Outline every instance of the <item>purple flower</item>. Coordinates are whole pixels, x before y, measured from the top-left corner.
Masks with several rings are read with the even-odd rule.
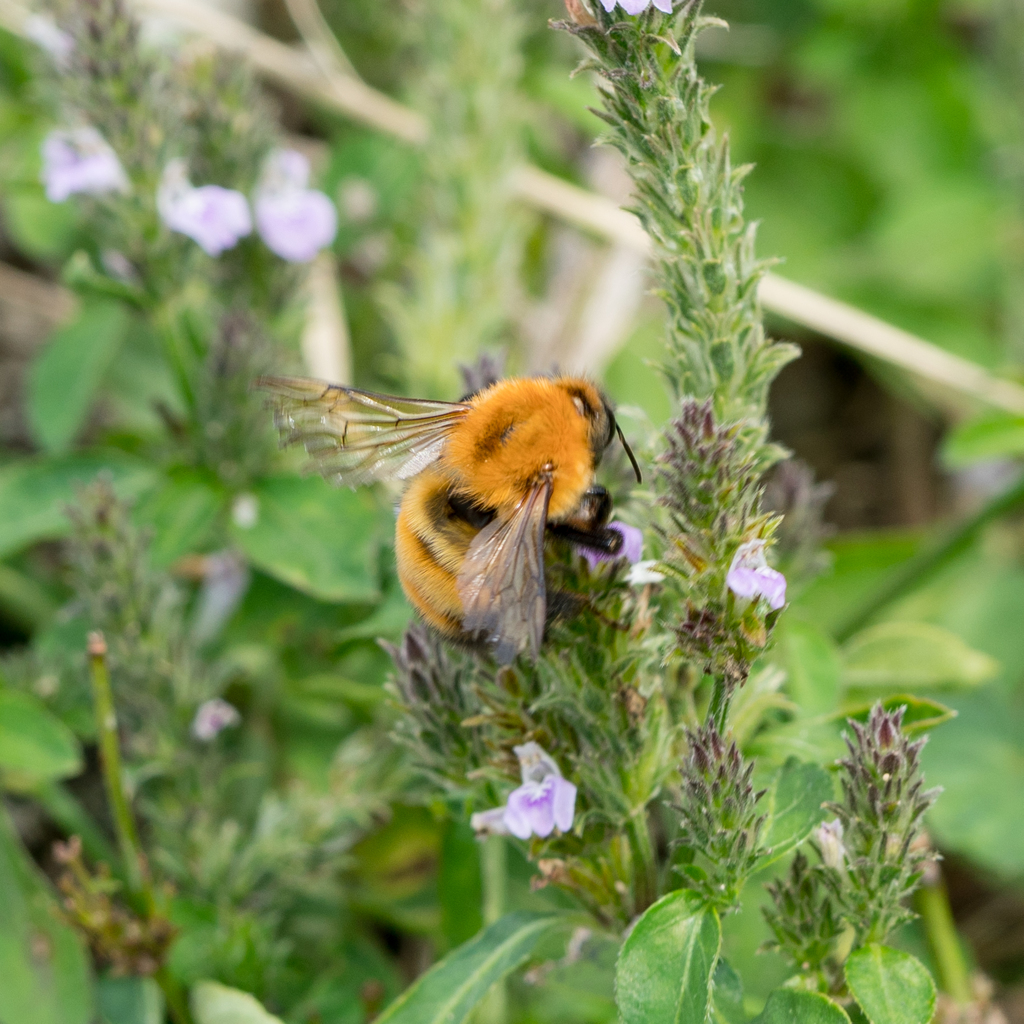
[[[241,720],[240,714],[234,706],[220,698],[214,698],[203,703],[198,709],[192,724],[191,730],[194,737],[203,742],[208,742],[214,739],[223,729],[237,726]]]
[[[739,597],[747,599],[765,598],[772,609],[777,610],[785,605],[786,579],[782,573],[768,567],[764,553],[765,542],[759,538],[744,543],[738,548],[726,577],[727,587]]]
[[[247,201],[241,192],[216,185],[194,186],[189,182],[185,162],[177,158],[168,164],[162,176],[157,195],[157,208],[165,224],[172,230],[192,238],[209,256],[217,256],[236,245],[239,239],[251,233],[252,221]]]
[[[337,215],[331,200],[322,192],[308,188],[309,164],[302,154],[293,150],[278,150],[271,154],[255,197],[255,212],[257,228],[266,245],[277,255],[290,262],[309,262],[323,248],[331,244],[337,232]]]
[[[592,571],[601,563],[614,561],[620,558],[626,558],[632,564],[640,561],[643,547],[643,534],[640,529],[614,520],[607,527],[622,535],[623,543],[618,555],[614,555],[584,547],[582,553]]]
[[[228,550],[205,556],[204,574],[192,628],[193,639],[201,645],[215,637],[237,608],[248,588],[250,577],[245,560],[235,551]]]
[[[609,12],[614,8],[616,1],[629,15],[636,15],[642,13],[650,4],[652,0],[601,0],[604,9]],[[654,5],[659,10],[667,14],[672,14],[672,0],[653,0]]]
[[[49,201],[63,203],[71,194],[82,193],[97,195],[112,192],[128,192],[129,182],[116,154],[96,129],[88,126],[67,130],[56,130],[49,133],[42,144],[43,166],[41,176]]]
[[[545,839],[557,827],[562,833],[572,829],[577,788],[563,777],[557,763],[536,743],[532,741],[513,748],[520,762],[522,785],[510,793],[504,808],[496,808],[475,814],[471,817],[471,825],[478,834],[510,834],[525,840],[533,834]]]

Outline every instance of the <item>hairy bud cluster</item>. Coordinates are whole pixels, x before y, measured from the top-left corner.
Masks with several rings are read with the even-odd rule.
[[[754,791],[752,783],[753,764],[744,760],[735,742],[725,742],[712,721],[697,730],[688,732],[689,753],[682,768],[682,797],[677,809],[681,816],[681,842],[692,862],[682,868],[689,886],[700,891],[710,904],[726,910],[737,905],[743,883],[756,865],[760,850],[760,836],[766,817],[758,812],[758,804],[765,791]]]
[[[803,855],[796,856],[788,877],[767,887],[774,903],[765,913],[775,939],[768,946],[786,954],[803,973],[818,972],[832,990],[842,986],[841,965],[834,941],[846,928],[853,928],[856,946],[883,942],[891,932],[915,916],[904,903],[921,881],[924,865],[936,858],[923,835],[922,818],[941,790],[925,790],[919,756],[925,740],[910,741],[902,729],[905,707],[888,712],[878,703],[865,724],[849,721],[852,734],[846,737],[849,756],[838,762],[843,799],[827,806],[836,819],[819,827],[812,842],[821,863],[811,866]]]
[[[830,806],[842,824],[849,882],[843,885],[839,871],[832,873],[834,891],[842,897],[844,912],[866,942],[881,942],[895,928],[914,916],[902,903],[919,885],[924,864],[935,859],[935,854],[915,842],[923,830],[923,816],[940,794],[941,788],[925,790],[920,768],[920,753],[926,738],[911,742],[901,729],[905,707],[888,713],[880,704],[875,706],[866,725],[851,721],[852,736],[845,737],[850,755],[839,762],[844,800]]]

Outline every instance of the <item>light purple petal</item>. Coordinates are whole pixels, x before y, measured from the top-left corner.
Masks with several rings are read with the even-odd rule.
[[[640,529],[618,521],[614,521],[608,524],[608,528],[617,532],[623,537],[623,544],[618,555],[611,555],[594,549],[583,547],[581,551],[591,570],[595,570],[599,564],[615,561],[620,558],[627,558],[632,565],[641,559],[643,546],[643,533]]]
[[[555,825],[563,832],[568,832],[572,829],[577,788],[570,781],[557,777],[554,783],[553,804],[553,815]]]
[[[48,199],[53,202],[63,202],[72,194],[81,193],[97,195],[113,192],[126,192],[129,187],[127,177],[115,153],[98,132],[89,126],[67,131],[57,130],[48,134],[42,145],[43,166],[41,175]]]
[[[531,833],[543,838],[551,834],[554,828],[554,780],[558,777],[552,776],[543,783],[528,783],[514,790],[508,797],[505,819],[505,824],[513,834],[522,839],[528,839]]]
[[[602,5],[606,12],[610,12],[614,7],[617,0],[601,0]]]
[[[240,192],[215,185],[206,185],[198,188],[186,187],[161,204],[161,212],[168,227],[193,239],[208,255],[217,256],[236,245],[239,239],[251,233],[252,222],[247,201]]]
[[[786,586],[786,580],[782,572],[769,568],[764,568],[756,571],[761,579],[760,590],[762,596],[766,599],[773,610],[779,609],[785,604]]]
[[[772,609],[779,609],[785,604],[786,582],[784,575],[776,570],[766,567],[754,569],[735,565],[727,574],[727,585],[737,596],[748,599],[764,597]]]
[[[637,15],[644,11],[650,4],[650,0],[619,0],[620,5],[629,15]]]
[[[643,533],[640,529],[621,522],[613,522],[609,526],[623,536],[623,545],[619,557],[626,557],[632,565],[641,560],[643,549]]]
[[[672,0],[653,0],[654,6],[659,10],[670,15],[673,9]]]
[[[525,840],[529,838],[532,832],[531,810],[528,797],[524,792],[527,787],[523,785],[509,794],[504,814],[504,822],[510,833],[519,838]]]
[[[308,159],[299,151],[292,149],[284,149],[276,151],[271,155],[265,180],[272,187],[278,183],[274,179],[279,179],[280,187],[288,187],[301,190],[308,186],[310,174],[310,167]]]
[[[192,732],[195,738],[204,742],[208,742],[214,739],[223,729],[236,726],[241,722],[241,716],[237,709],[232,705],[220,698],[214,698],[203,703],[198,709],[192,724]]]
[[[337,228],[337,218],[334,206],[325,194],[316,190],[302,189],[260,194],[256,200],[256,221],[259,232],[265,243],[276,255],[291,262],[309,262],[321,249],[333,243]]]
[[[737,596],[748,599],[754,598],[760,591],[760,581],[756,570],[744,567],[735,566],[729,570],[726,580],[727,585]]]

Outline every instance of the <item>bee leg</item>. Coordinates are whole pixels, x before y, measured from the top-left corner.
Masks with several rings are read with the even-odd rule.
[[[570,523],[549,524],[548,530],[554,535],[577,545],[609,555],[618,555],[621,551],[623,544],[623,536],[617,531],[603,526],[590,530],[578,527]]]
[[[593,530],[606,525],[611,515],[612,507],[612,498],[603,486],[594,484],[584,493],[577,511],[569,520],[572,525],[589,530]]]

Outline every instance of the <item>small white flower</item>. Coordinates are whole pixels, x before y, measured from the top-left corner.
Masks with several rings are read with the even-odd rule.
[[[237,726],[241,720],[240,714],[234,706],[220,698],[214,698],[203,703],[198,709],[192,724],[191,730],[194,737],[203,742],[211,742],[223,729]]]
[[[259,503],[257,497],[249,492],[238,495],[234,500],[231,510],[232,521],[241,529],[250,529],[257,524],[259,516]]]
[[[641,586],[659,583],[665,580],[665,575],[653,568],[658,562],[652,559],[634,563],[626,576],[626,581],[633,586]]]
[[[842,823],[836,819],[830,822],[820,825],[815,831],[815,838],[819,845],[823,861],[827,866],[836,870],[843,870],[845,866],[846,851],[842,841],[844,832]]]
[[[495,835],[510,835],[509,830],[505,824],[505,818],[506,808],[503,806],[472,814],[470,820],[470,824],[478,838]]]

